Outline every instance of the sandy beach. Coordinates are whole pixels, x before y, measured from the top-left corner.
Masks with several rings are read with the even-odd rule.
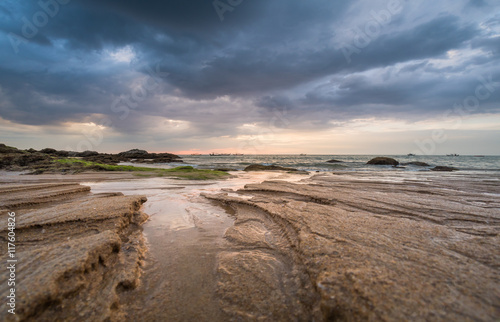
[[[292,174],[277,171],[247,173],[239,171],[224,181],[199,181],[164,178],[138,178],[126,173],[85,173],[76,175],[0,176],[2,219],[6,223],[9,211],[16,213],[17,298],[15,319],[2,312],[2,320],[134,320],[141,318],[148,320],[352,320],[496,320],[500,315],[500,253],[498,249],[500,220],[500,177],[477,174],[473,176],[424,172],[412,175],[338,172],[308,175]],[[7,274],[3,270],[0,280],[2,294],[7,294]],[[2,261],[6,262],[6,243],[2,243]],[[4,240],[7,231],[0,232]]]

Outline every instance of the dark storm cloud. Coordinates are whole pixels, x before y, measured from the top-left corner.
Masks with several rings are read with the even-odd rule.
[[[338,83],[334,91],[331,96],[325,94],[320,92],[311,92],[306,95],[307,103],[316,103],[327,102],[335,106],[340,106],[343,108],[362,105],[368,103],[389,106],[393,106],[403,110],[407,106],[419,106],[416,110],[410,109],[409,112],[414,113],[419,113],[447,109],[452,106],[454,101],[465,98],[465,95],[473,95],[476,87],[481,82],[476,78],[469,77],[460,80],[432,77],[434,78],[421,79],[410,82],[411,75],[407,75],[395,77],[382,84],[381,83],[362,76],[354,77],[349,77]]]
[[[109,86],[117,81],[114,77],[98,75],[72,75],[70,80],[66,74],[51,74],[44,72],[36,72],[19,74],[4,69],[1,70],[2,92],[8,99],[8,103],[4,102],[1,108],[2,117],[19,123],[35,125],[40,124],[53,124],[62,121],[75,121],[93,113],[107,112],[103,103],[107,102],[112,92],[116,89],[116,86]]]
[[[417,59],[421,59],[441,55],[452,49],[461,47],[463,43],[478,34],[477,29],[472,26],[460,26],[458,17],[446,16],[437,18],[427,23],[422,24],[411,30],[382,36],[359,53],[353,63],[349,65],[339,48],[311,49],[305,49],[294,51],[281,51],[272,47],[263,49],[241,49],[225,52],[224,56],[216,57],[206,62],[202,69],[186,74],[172,73],[169,80],[191,95],[215,95],[255,93],[268,90],[283,89],[320,77],[335,73],[344,73],[364,70],[376,67]]]
[[[25,18],[32,22],[33,15],[42,10],[37,1],[28,2],[6,1],[0,4],[0,29],[3,33],[0,42],[4,49],[0,54],[0,117],[23,124],[47,124],[113,116],[113,127],[123,132],[146,131],[148,122],[146,118],[156,116],[187,121],[196,129],[192,133],[237,133],[236,128],[244,123],[265,123],[279,111],[287,111],[287,121],[280,124],[303,122],[311,127],[325,126],[337,116],[346,119],[369,115],[382,117],[399,113],[411,117],[421,111],[441,110],[449,106],[450,97],[460,97],[461,92],[474,86],[474,79],[463,74],[475,66],[477,74],[487,71],[495,73],[499,68],[492,63],[499,53],[499,43],[494,31],[481,29],[481,23],[494,29],[498,22],[498,16],[469,19],[454,12],[429,11],[417,13],[425,18],[415,19],[408,10],[395,17],[368,45],[352,55],[352,61],[348,62],[341,48],[347,43],[352,43],[352,37],[335,33],[338,28],[353,29],[374,18],[368,13],[360,18],[355,14],[369,4],[377,10],[386,6],[386,2],[375,3],[327,1],[244,0],[224,13],[222,22],[211,1],[164,1],[74,0],[58,7],[58,12],[37,30],[36,34],[19,45],[19,54],[11,50],[12,32],[21,37]],[[138,79],[147,77],[151,69],[162,70],[156,80],[162,83],[161,90],[150,91],[130,116],[122,121],[110,107],[115,99],[132,94]],[[474,55],[451,66],[441,66],[431,60],[445,59],[449,50],[480,50],[488,55]],[[130,63],[116,64],[108,56],[127,47],[135,54]],[[495,7],[483,1],[464,1],[463,7],[471,5],[493,13]],[[370,75],[370,70],[389,68],[382,79]],[[199,100],[197,109],[192,104],[181,100]],[[216,100],[222,96],[230,97],[224,104]],[[407,64],[399,69],[394,66],[401,63]]]

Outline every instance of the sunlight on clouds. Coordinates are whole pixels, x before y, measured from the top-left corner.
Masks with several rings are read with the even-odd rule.
[[[386,133],[396,132],[417,131],[438,129],[453,130],[451,129],[472,130],[496,130],[500,128],[500,116],[493,114],[472,115],[461,117],[452,114],[450,117],[433,120],[429,120],[416,122],[409,122],[401,120],[381,119],[372,118],[360,119],[356,119],[346,123],[332,130],[337,131],[342,131],[343,133],[388,132]]]
[[[168,119],[162,122],[169,130],[185,130],[189,128],[189,122],[180,120],[176,120]]]
[[[94,123],[95,122],[87,122],[83,123],[77,122],[66,122],[65,124],[64,122],[64,127],[73,132],[79,132],[92,130],[97,129],[101,130],[105,130],[107,128],[103,125]]]
[[[451,59],[458,55],[459,51],[457,50],[450,50],[447,52],[448,58],[450,58]]]
[[[128,45],[126,46],[114,51],[107,51],[107,53],[111,59],[115,61],[115,62],[124,63],[130,63],[135,56],[135,54],[131,46]]]
[[[479,24],[480,28],[490,33],[491,36],[500,36],[500,24],[498,19],[494,19],[494,18],[484,22],[483,22]]]
[[[455,67],[461,65],[459,64],[465,63],[469,60],[475,57],[480,57],[485,55],[485,52],[481,49],[463,48],[459,50],[449,50],[445,58],[437,58],[429,59],[428,62],[437,68]]]
[[[425,122],[428,127],[435,128],[451,129],[470,130],[496,130],[500,129],[500,115],[496,114],[482,114],[480,115],[475,115],[464,117],[456,117],[447,119],[440,122],[435,122],[429,121]]]
[[[147,124],[147,135],[156,137],[157,138],[167,138],[173,135],[183,135],[188,134],[191,129],[190,122],[182,120],[171,119],[157,116],[144,116],[141,121],[142,123]]]

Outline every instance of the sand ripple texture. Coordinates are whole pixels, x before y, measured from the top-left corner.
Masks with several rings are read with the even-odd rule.
[[[233,246],[219,254],[217,269],[219,299],[226,313],[238,320],[278,320],[407,321],[495,321],[500,319],[500,180],[482,175],[470,178],[424,174],[415,179],[388,180],[328,174],[321,174],[299,183],[272,181],[248,185],[236,193],[205,194],[206,197],[230,207],[236,218],[235,225],[227,230],[226,237]]]
[[[0,320],[5,321],[35,320],[40,321],[87,321],[120,320],[122,316],[120,305],[120,294],[136,287],[140,276],[145,248],[140,226],[148,217],[139,210],[147,198],[140,196],[124,196],[118,193],[106,194],[90,194],[90,188],[74,183],[49,183],[9,184],[0,186],[0,211],[2,248],[0,262],[7,263],[7,219],[8,211],[14,211],[16,215],[16,257],[18,261],[16,273],[16,315],[7,314],[7,309],[0,310]],[[7,270],[0,270],[0,294],[7,294]]]

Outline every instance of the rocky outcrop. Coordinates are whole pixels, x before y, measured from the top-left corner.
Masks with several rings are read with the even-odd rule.
[[[0,169],[15,170],[22,170],[31,166],[36,165],[47,165],[51,163],[52,157],[46,154],[36,152],[34,153],[12,153],[4,154],[0,156]]]
[[[257,164],[253,164],[248,166],[243,170],[246,171],[300,171],[297,169],[284,167],[273,165],[265,165]]]
[[[203,195],[230,208],[236,219],[234,227],[227,230],[226,238],[234,246],[220,254],[218,264],[218,291],[222,308],[236,320],[315,320],[380,321],[417,320],[455,321],[463,319],[493,321],[500,318],[500,253],[498,247],[500,240],[500,202],[491,194],[500,193],[500,188],[495,180],[490,183],[484,178],[460,180],[444,177],[429,176],[409,185],[405,182],[351,179],[322,173],[298,184],[279,181],[250,184],[235,194]]]
[[[87,150],[82,152],[78,152],[74,155],[77,157],[88,157],[97,156],[101,154],[96,151],[93,151]]]
[[[115,165],[123,161],[128,161],[130,160],[117,156],[119,155],[113,154],[109,154],[102,153],[95,155],[91,155],[84,157],[83,156],[83,160],[93,162],[101,163],[106,164]]]
[[[127,151],[118,153],[118,156],[126,158],[146,158],[149,153],[145,150],[136,149],[132,149]]]
[[[45,148],[39,151],[40,153],[49,154],[56,154],[58,151],[56,149],[50,148]]]
[[[9,153],[20,154],[25,153],[22,151],[17,149],[17,148],[4,145],[6,144],[0,144],[0,154],[5,154]]]
[[[367,164],[374,165],[390,165],[395,166],[399,165],[399,162],[396,160],[392,158],[386,157],[376,157],[367,162]]]
[[[328,163],[343,163],[343,161],[333,159],[331,160],[325,161]]]
[[[75,157],[88,161],[98,163],[113,165],[123,162],[152,163],[158,163],[183,162],[179,156],[169,153],[148,153],[147,151],[135,149],[115,154],[99,153],[95,151],[85,151],[81,152],[57,150],[52,148],[46,148],[39,151],[33,149],[23,150],[19,150],[14,147],[10,147],[0,143],[0,169],[4,169],[14,171],[31,171],[31,174],[37,174],[45,172],[76,172],[80,171],[84,168],[84,164],[71,164],[67,163],[55,162],[57,159]],[[100,172],[104,168],[96,166],[92,169]],[[89,170],[88,165],[85,169]]]
[[[459,170],[458,168],[446,166],[437,166],[429,170],[434,171],[449,172]]]
[[[71,183],[51,183],[44,184],[2,185],[0,191],[2,198],[0,205],[0,234],[2,241],[0,259],[5,263],[7,259],[7,223],[8,212],[15,212],[16,226],[16,272],[16,320],[21,321],[31,320],[44,321],[82,320],[122,320],[124,317],[120,308],[120,295],[136,287],[141,273],[141,267],[146,249],[140,226],[148,217],[140,211],[141,205],[147,200],[143,196],[124,196],[119,194],[95,195],[89,194],[89,187]],[[0,294],[7,294],[7,269],[0,272]],[[0,313],[0,320],[8,321],[11,316],[3,309]]]
[[[169,153],[150,153],[144,150],[137,149],[133,149],[128,151],[118,153],[116,156],[121,161],[131,161],[141,163],[160,163],[179,162],[183,162],[179,156]]]
[[[89,161],[108,164],[117,164],[120,162],[150,163],[164,163],[179,162],[183,162],[179,156],[169,153],[150,153],[144,150],[136,149],[131,150],[115,154],[99,153],[82,157],[84,160]]]

